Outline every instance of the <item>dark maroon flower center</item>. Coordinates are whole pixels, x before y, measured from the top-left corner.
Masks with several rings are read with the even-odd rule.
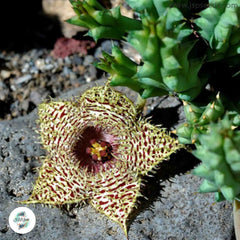
[[[110,134],[104,132],[102,129],[94,127],[87,127],[82,134],[80,140],[77,141],[74,148],[74,153],[77,158],[79,162],[81,167],[85,167],[90,171],[98,172],[103,165],[105,170],[107,167],[107,163],[112,161],[113,159],[113,147],[111,142],[113,138]]]

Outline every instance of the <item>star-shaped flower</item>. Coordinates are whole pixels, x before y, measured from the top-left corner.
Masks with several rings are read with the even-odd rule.
[[[167,159],[173,152],[182,147],[176,139],[170,137],[165,131],[150,124],[145,120],[138,119],[136,109],[132,102],[124,95],[108,86],[99,86],[86,91],[83,96],[69,101],[53,101],[39,105],[39,125],[42,144],[49,154],[45,159],[41,168],[31,196],[25,203],[38,203],[58,205],[69,204],[87,200],[94,208],[119,224],[127,236],[127,218],[136,205],[136,200],[140,195],[141,179],[150,172],[162,161]]]

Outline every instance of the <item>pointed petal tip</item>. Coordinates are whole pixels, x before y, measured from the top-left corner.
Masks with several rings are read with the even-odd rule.
[[[129,240],[128,233],[127,225],[125,221],[124,225],[121,226],[121,228],[122,228],[127,240]]]

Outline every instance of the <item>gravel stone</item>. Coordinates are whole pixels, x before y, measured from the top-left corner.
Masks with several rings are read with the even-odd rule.
[[[5,79],[10,77],[11,73],[10,71],[5,70],[1,70],[0,77],[1,75],[1,78]],[[0,86],[1,88],[1,84],[0,82]]]
[[[74,55],[73,60],[73,64],[76,65],[82,65],[83,61],[82,58],[76,55]]]
[[[32,75],[30,74],[26,75],[25,75],[17,79],[15,79],[14,83],[16,84],[20,84],[25,83],[31,80],[32,79]]]
[[[88,66],[92,64],[93,64],[94,60],[94,57],[90,55],[86,56],[83,62],[83,66]]]
[[[7,98],[9,94],[9,90],[4,82],[0,81],[0,101],[5,101]]]

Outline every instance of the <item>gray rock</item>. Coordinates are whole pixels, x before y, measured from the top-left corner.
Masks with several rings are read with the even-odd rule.
[[[59,239],[66,240],[120,240],[125,239],[123,232],[117,224],[109,220],[104,216],[88,205],[81,207],[75,207],[69,212],[55,208],[49,208],[39,204],[26,206],[35,212],[36,220],[36,226],[30,233],[23,235],[19,235],[11,230],[8,223],[8,217],[12,210],[23,205],[17,202],[28,198],[31,193],[33,185],[37,176],[36,168],[42,164],[38,158],[46,153],[38,142],[38,136],[34,130],[36,127],[35,121],[37,117],[36,110],[25,117],[21,117],[13,120],[0,122],[0,240],[55,240]],[[218,203],[214,204],[213,194],[196,194],[197,190],[202,180],[189,174],[182,174],[193,167],[192,159],[188,160],[178,152],[169,162],[164,162],[155,177],[151,180],[149,177],[146,191],[146,195],[150,200],[143,200],[139,207],[135,218],[130,226],[129,235],[129,240],[175,240],[234,240],[232,214],[232,207],[230,203],[226,202]],[[62,98],[79,95],[89,87],[96,85],[96,83],[90,83],[64,94]],[[162,102],[161,107],[165,108],[166,114],[168,108],[176,107],[170,99],[167,99],[170,103],[169,107]],[[136,94],[125,88],[120,88],[129,95],[132,99],[136,98]],[[149,109],[153,108],[151,107],[151,99],[148,103]],[[103,81],[98,81],[98,84],[103,84]]]

